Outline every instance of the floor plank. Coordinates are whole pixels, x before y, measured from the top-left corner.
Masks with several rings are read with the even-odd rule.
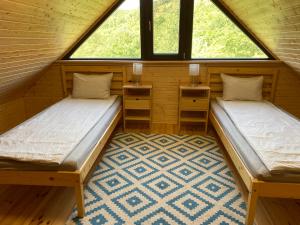
[[[31,186],[20,186],[13,185],[9,186],[0,186],[0,225],[49,225],[54,224],[60,225],[65,224],[70,214],[75,201],[74,198],[74,192],[71,188],[53,187]]]

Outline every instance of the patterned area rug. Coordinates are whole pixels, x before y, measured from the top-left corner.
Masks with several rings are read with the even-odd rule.
[[[210,225],[219,224],[223,225],[244,224],[246,206],[236,186],[231,172],[227,166],[214,138],[198,136],[187,136],[122,133],[117,133],[113,138],[94,174],[85,190],[85,196],[86,216],[82,219],[76,219],[76,208],[67,224],[136,224],[170,225],[181,224],[197,224]]]

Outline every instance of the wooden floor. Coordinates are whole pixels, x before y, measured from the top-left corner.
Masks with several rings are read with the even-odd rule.
[[[19,225],[23,224],[30,225],[47,225],[54,224],[61,225],[65,223],[70,214],[75,201],[73,189],[67,188],[57,188],[34,186],[19,186],[14,185],[10,186],[1,186],[0,191],[0,225]]]
[[[53,224],[58,225],[65,224],[70,214],[75,201],[73,189],[67,188],[60,188],[24,186],[0,186],[0,225],[51,225]],[[300,200],[276,199],[269,199],[265,198],[258,201],[258,209],[256,215],[256,225],[300,225]],[[237,177],[237,183],[245,198],[248,196],[244,186]],[[234,170],[229,159],[228,161],[229,166]]]

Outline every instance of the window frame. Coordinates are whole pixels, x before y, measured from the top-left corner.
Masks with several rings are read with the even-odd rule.
[[[154,25],[153,16],[153,0],[140,0],[141,4],[140,3],[141,17],[141,43],[142,59],[149,60],[179,60],[190,59],[190,52],[192,52],[187,50],[191,48],[192,28],[193,14],[189,13],[188,9],[189,10],[192,5],[193,8],[193,0],[180,0],[179,22],[178,45],[178,53],[170,54],[172,53],[154,53],[154,38],[153,23]]]
[[[119,57],[111,58],[71,58],[72,54],[92,35],[94,31],[100,27],[101,25],[125,0],[118,0],[90,30],[80,39],[62,59],[65,60],[147,60],[152,61],[159,60],[201,60],[273,60],[274,58],[269,50],[251,34],[229,10],[218,0],[210,0],[213,4],[227,16],[240,30],[242,32],[266,55],[266,58],[191,58],[192,48],[193,26],[194,0],[180,0],[179,32],[178,54],[172,54],[168,53],[164,54],[154,54],[153,17],[153,0],[140,0],[140,42],[141,58],[117,58]]]

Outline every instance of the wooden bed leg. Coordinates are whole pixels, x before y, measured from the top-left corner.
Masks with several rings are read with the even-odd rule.
[[[77,205],[78,217],[80,217],[80,218],[84,217],[85,213],[84,200],[84,193],[83,184],[81,181],[79,184],[75,186],[76,202]]]
[[[245,224],[248,225],[253,225],[254,223],[256,207],[257,203],[258,195],[256,189],[253,188],[251,192],[250,192],[248,197],[247,214]]]

